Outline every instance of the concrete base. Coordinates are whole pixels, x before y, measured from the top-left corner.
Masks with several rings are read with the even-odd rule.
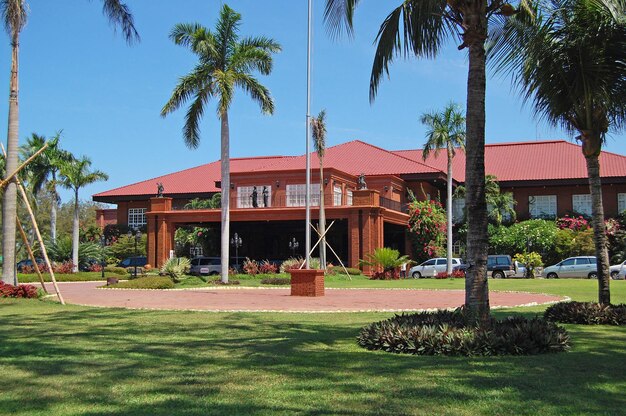
[[[317,297],[324,296],[324,270],[290,270],[291,278],[291,296],[300,296]]]

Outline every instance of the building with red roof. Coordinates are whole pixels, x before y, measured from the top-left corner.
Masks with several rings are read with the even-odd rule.
[[[439,199],[445,203],[446,171],[446,153],[432,154],[424,161],[421,150],[390,151],[356,140],[328,148],[325,153],[323,186],[327,222],[335,222],[328,234],[328,240],[342,260],[355,267],[359,260],[379,246],[393,247],[408,253],[405,232],[408,217],[406,206],[410,190],[419,199]],[[297,156],[274,156],[231,159],[231,233],[237,232],[244,242],[240,250],[241,256],[259,259],[281,260],[290,256],[289,242],[295,239],[304,242],[304,201],[305,155]],[[560,140],[492,144],[485,147],[486,172],[497,177],[503,192],[512,192],[517,203],[515,209],[519,218],[558,216],[575,213],[590,215],[591,205],[584,158],[578,145]],[[93,195],[93,201],[117,204],[117,223],[134,228],[146,226],[148,234],[148,262],[159,266],[175,248],[174,233],[178,227],[199,226],[220,229],[220,209],[184,209],[192,198],[207,199],[220,191],[220,161],[210,163]],[[614,216],[626,208],[626,156],[603,152],[600,158],[604,208],[607,216]],[[317,154],[311,156],[312,176],[312,219],[316,221],[318,214],[320,181]],[[453,163],[453,184],[457,186],[464,183],[465,169],[464,152],[458,151]],[[365,175],[367,189],[357,190],[358,176]],[[455,201],[455,214],[461,217],[464,201]],[[163,185],[163,197],[156,197],[158,183]],[[296,254],[303,256],[304,243]]]

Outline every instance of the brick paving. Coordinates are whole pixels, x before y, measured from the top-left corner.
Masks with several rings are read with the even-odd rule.
[[[104,282],[76,282],[74,283],[59,283],[61,292],[67,303],[92,306],[143,309],[178,310],[231,311],[314,312],[400,311],[420,310],[438,308],[453,308],[464,304],[464,291],[460,290],[382,289],[326,289],[324,297],[300,297],[290,296],[290,288],[205,288],[190,290],[146,290],[98,289]],[[558,296],[518,292],[490,292],[491,307],[517,306],[555,302],[565,299]]]

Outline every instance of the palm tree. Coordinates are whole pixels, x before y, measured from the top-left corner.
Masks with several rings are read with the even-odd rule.
[[[496,69],[511,74],[525,101],[531,101],[536,114],[572,133],[577,132],[586,161],[592,204],[592,221],[598,271],[599,303],[610,304],[610,286],[609,263],[605,230],[599,158],[608,131],[623,129],[626,116],[626,2],[622,0],[562,0],[540,1],[536,0],[532,2],[532,13],[524,13],[504,24],[495,37],[494,46],[490,53],[497,63]]]
[[[508,192],[502,193],[499,183],[496,176],[489,174],[485,176],[485,190],[487,206],[488,216],[494,222],[498,225],[501,225],[506,216],[512,221],[514,221],[516,217],[516,213],[514,207],[517,203],[515,200],[512,192]],[[455,189],[454,196],[456,198],[466,198],[466,190],[465,186],[461,185]]]
[[[91,160],[85,156],[81,158],[62,163],[60,171],[60,181],[62,186],[74,192],[74,210],[73,221],[72,244],[72,260],[74,271],[78,271],[79,257],[78,248],[79,250],[79,190],[85,186],[103,180],[108,180],[108,175],[98,170],[90,171],[91,164]]]
[[[196,148],[200,141],[199,123],[204,113],[207,102],[212,98],[217,100],[218,114],[221,124],[221,282],[228,282],[229,248],[229,199],[230,181],[229,156],[229,121],[228,112],[233,100],[235,88],[242,88],[260,105],[262,113],[273,114],[274,106],[269,90],[250,74],[255,70],[264,75],[270,74],[273,66],[272,54],[281,51],[280,45],[273,40],[265,37],[251,37],[240,39],[238,34],[241,15],[224,4],[214,32],[196,23],[175,25],[170,34],[170,38],[178,45],[188,47],[200,60],[191,73],[181,77],[170,98],[161,111],[163,118],[178,109],[189,100],[193,100],[186,113],[183,137],[186,145],[191,148]]]
[[[56,188],[57,183],[57,177],[62,163],[70,161],[73,157],[70,153],[60,148],[59,144],[60,138],[60,132],[47,142],[48,146],[40,156],[28,165],[27,169],[29,176],[29,186],[33,194],[36,198],[44,187],[50,192],[52,199],[50,216],[50,240],[54,243],[56,239],[57,210],[61,200]],[[20,153],[25,160],[46,144],[46,137],[34,133],[27,140],[26,144],[20,147]]]
[[[0,13],[6,30],[10,38],[12,50],[8,122],[6,171],[10,173],[16,169],[18,164],[19,107],[18,102],[18,75],[19,37],[27,19],[28,3],[24,0],[0,0]],[[4,265],[15,265],[15,241],[17,208],[17,190],[15,182],[10,182],[6,188],[3,197],[2,245]],[[103,12],[114,26],[121,26],[125,39],[130,43],[140,38],[135,28],[133,17],[125,3],[119,0],[103,0]],[[15,280],[15,267],[3,267],[2,281],[12,284]]]
[[[447,214],[447,272],[449,276],[452,272],[452,172],[452,162],[456,152],[455,148],[465,149],[465,118],[462,111],[458,105],[454,103],[449,103],[442,113],[435,112],[423,114],[420,119],[422,123],[426,125],[428,129],[426,133],[427,141],[424,146],[423,151],[423,159],[425,162],[432,151],[436,157],[441,149],[446,149],[447,155],[447,200],[446,204]]]
[[[385,19],[381,25],[376,39],[377,45],[370,80],[370,101],[374,101],[382,76],[389,73],[389,66],[397,55],[410,55],[432,58],[436,56],[448,38],[459,38],[459,50],[468,48],[469,54],[466,113],[467,117],[466,174],[468,221],[467,256],[472,267],[467,275],[465,305],[470,323],[489,324],[489,296],[487,278],[487,215],[484,184],[484,170],[486,63],[485,43],[488,35],[488,21],[495,16],[509,16],[516,12],[513,6],[501,0],[403,0]],[[351,34],[353,30],[353,14],[359,0],[326,0],[325,17],[331,31],[335,36],[345,29]]]
[[[326,114],[325,110],[321,110],[318,116],[311,119],[311,124],[314,149],[318,156],[320,168],[320,188],[319,231],[323,237],[320,243],[320,266],[324,271],[326,268],[326,237],[325,239],[326,226],[324,200],[324,186],[323,163],[326,146],[326,133],[327,133],[325,120]]]

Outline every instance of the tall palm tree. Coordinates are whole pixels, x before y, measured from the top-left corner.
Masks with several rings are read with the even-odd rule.
[[[27,19],[28,3],[24,0],[0,0],[0,13],[5,29],[9,35],[12,49],[8,122],[6,171],[10,174],[18,167],[19,108],[18,103],[18,77],[19,37]],[[15,264],[15,248],[17,188],[15,182],[10,182],[4,192],[2,207],[3,214],[2,228],[3,232],[2,237],[3,265],[8,266]],[[125,38],[130,43],[140,38],[135,28],[133,17],[125,3],[120,0],[102,0],[104,13],[115,27],[120,26]],[[3,267],[2,276],[2,281],[12,284],[15,280],[15,267]]]
[[[79,218],[79,190],[84,187],[97,181],[108,180],[108,174],[98,170],[90,171],[92,161],[85,156],[79,159],[74,159],[68,162],[64,162],[61,166],[60,173],[60,180],[62,186],[73,191],[74,195],[74,209],[72,239],[72,260],[74,271],[78,271],[79,257],[78,248],[79,250],[79,233],[80,229]]]
[[[441,149],[445,149],[447,154],[447,200],[446,204],[447,214],[447,273],[452,274],[452,248],[453,244],[452,237],[452,162],[456,152],[456,148],[464,149],[466,136],[465,127],[465,118],[462,111],[458,105],[450,102],[442,112],[433,112],[423,114],[420,119],[422,123],[426,125],[428,129],[426,133],[427,141],[424,145],[423,150],[423,159],[425,162],[432,151],[436,157]]]
[[[577,140],[581,142],[583,155],[586,161],[592,205],[592,221],[598,270],[599,303],[610,304],[610,286],[609,263],[605,230],[599,158],[606,135],[611,130],[617,131],[625,127],[626,113],[626,0],[562,0],[540,1],[536,0],[532,2],[532,13],[524,13],[504,24],[496,34],[493,48],[489,51],[497,63],[496,69],[511,74],[525,101],[531,101],[536,114],[572,133],[578,133]]]
[[[175,25],[170,34],[170,38],[177,44],[189,48],[200,60],[191,73],[181,77],[170,98],[161,111],[163,118],[178,109],[188,100],[192,101],[186,113],[183,137],[186,145],[191,148],[196,148],[200,141],[199,123],[204,113],[206,105],[211,98],[217,100],[217,110],[221,125],[221,281],[228,282],[229,248],[229,204],[230,177],[229,160],[229,111],[234,95],[235,88],[242,88],[260,105],[262,113],[273,114],[274,104],[268,89],[252,76],[252,71],[257,71],[264,75],[270,75],[273,65],[272,54],[281,51],[280,45],[273,40],[265,37],[251,37],[240,39],[238,34],[241,16],[225,4],[222,8],[214,32],[196,23]]]
[[[403,0],[385,19],[380,27],[376,40],[377,44],[370,80],[370,100],[374,101],[382,76],[389,73],[389,66],[397,55],[410,55],[431,58],[436,56],[448,38],[459,37],[459,50],[468,48],[469,54],[466,113],[467,117],[466,174],[468,221],[467,256],[471,266],[465,283],[466,291],[465,305],[469,322],[488,325],[490,315],[487,276],[487,251],[488,245],[486,204],[484,185],[484,168],[486,65],[485,43],[488,35],[488,21],[496,15],[509,16],[516,12],[515,8],[502,0]],[[360,0],[326,0],[325,17],[333,36],[346,29],[351,34],[353,29],[353,13]]]
[[[57,178],[61,165],[65,162],[72,160],[72,154],[62,149],[59,144],[61,132],[59,132],[51,139],[47,141],[48,146],[40,156],[28,165],[27,169],[29,176],[29,187],[36,198],[44,187],[50,192],[52,198],[50,217],[50,238],[53,243],[56,241],[56,232],[57,210],[61,200],[56,188],[58,183]],[[20,153],[25,160],[46,144],[46,137],[33,133],[27,140],[26,144],[20,147]]]
[[[320,234],[323,236],[320,243],[320,268],[324,270],[326,269],[326,240],[325,235],[326,229],[326,225],[324,201],[324,186],[323,163],[326,146],[326,134],[327,132],[325,119],[326,115],[326,110],[321,110],[318,116],[311,119],[312,137],[315,151],[318,156],[320,168],[320,199],[319,220]]]
[[[485,176],[485,190],[488,214],[488,218],[489,218],[498,225],[501,225],[505,218],[505,216],[514,221],[516,217],[516,213],[514,207],[517,203],[515,200],[512,192],[508,192],[502,193],[499,183],[496,176],[489,174]],[[466,198],[466,190],[465,186],[461,185],[455,189],[454,196],[456,198]]]

